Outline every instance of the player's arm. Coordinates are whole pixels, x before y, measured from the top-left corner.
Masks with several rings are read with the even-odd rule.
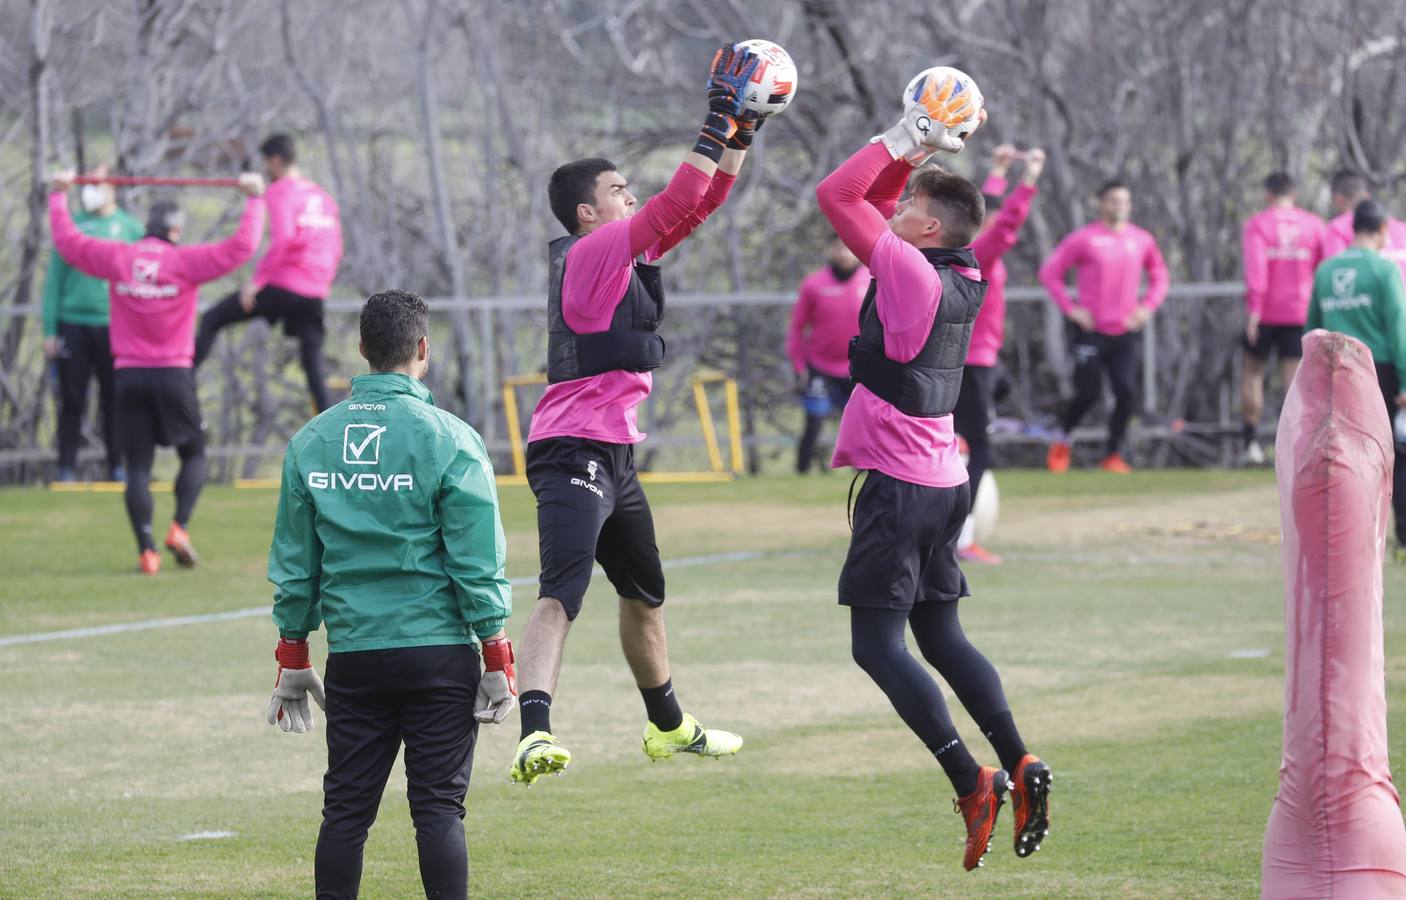
[[[63,260],[75,269],[93,277],[111,281],[125,276],[118,268],[118,254],[123,242],[93,238],[83,234],[74,223],[67,203],[67,192],[76,176],[71,171],[58,173],[53,177],[49,203],[49,217],[52,237],[55,249]]]
[[[1065,236],[1039,267],[1038,278],[1052,300],[1065,316],[1074,317],[1076,307],[1065,283],[1065,276],[1069,269],[1079,264],[1083,249],[1083,241],[1081,232],[1077,231]]]
[[[186,278],[196,283],[204,283],[224,276],[249,260],[257,249],[261,238],[265,216],[262,176],[246,173],[240,176],[241,189],[246,193],[245,207],[235,233],[221,242],[178,247]]]
[[[746,151],[726,150],[724,156],[701,199],[691,212],[684,216],[683,220],[645,252],[646,259],[652,262],[660,258],[692,233],[724,203],[733,188]]]
[[[58,319],[64,293],[66,277],[70,269],[56,248],[51,251],[45,277],[45,283],[42,301],[43,334],[46,342],[46,355],[51,357],[55,354],[49,352],[48,342],[57,338],[58,332]]]
[[[883,143],[875,142],[865,145],[817,185],[816,194],[819,207],[842,241],[864,265],[868,266],[876,243],[888,230],[887,218],[868,198],[869,191],[882,174],[901,166],[907,169],[905,176],[912,173],[912,165],[901,158],[895,159]],[[897,181],[897,175],[891,175],[892,180]]]
[[[1406,290],[1399,267],[1394,263],[1386,262],[1382,265],[1383,301],[1382,305],[1384,334],[1391,349],[1392,362],[1398,374],[1398,405],[1406,405],[1406,360]]]
[[[1326,293],[1328,288],[1325,267],[1320,265],[1315,272],[1312,291],[1308,308],[1305,325],[1305,332],[1323,327],[1322,311],[1319,299]]]
[[[797,301],[793,309],[787,335],[786,352],[796,375],[803,375],[807,370],[807,362],[805,350],[805,335],[811,319],[811,308],[809,280],[802,282]]]
[[[268,722],[286,732],[305,732],[314,728],[308,696],[325,709],[323,685],[310,660],[307,637],[321,625],[320,592],[323,546],[315,527],[316,511],[296,462],[294,442],[285,454],[280,495],[268,565],[268,578],[275,586],[273,618],[280,635],[274,656],[280,667],[268,710]]]
[[[1247,327],[1247,332],[1256,328],[1262,314],[1264,299],[1268,285],[1268,262],[1265,242],[1252,222],[1248,222],[1244,228],[1242,239],[1242,255],[1244,271],[1245,292],[1245,306],[1251,325]]]
[[[998,210],[992,224],[973,241],[972,249],[981,265],[987,265],[1007,253],[1017,242],[1021,228],[1028,217],[1035,197],[1038,193],[1037,182],[1042,171],[1045,157],[1044,151],[1035,147],[1028,154],[1024,173],[1020,183]]]
[[[454,586],[465,621],[482,643],[485,668],[475,701],[475,717],[482,722],[501,723],[512,709],[517,694],[512,647],[503,629],[511,611],[511,589],[505,573],[506,549],[493,470],[481,438],[465,425],[445,436],[449,461],[438,483],[437,509],[445,552],[445,570]]]
[[[285,191],[280,191],[275,198],[265,197],[266,214],[269,228],[269,239],[267,249],[255,264],[251,287],[252,292],[256,292],[265,286],[271,273],[275,272],[287,259],[292,240],[296,232],[295,211]]]
[[[1169,287],[1169,272],[1159,246],[1154,239],[1149,239],[1142,261],[1143,268],[1147,275],[1147,288],[1140,302],[1140,307],[1150,313],[1156,310],[1166,298]]]

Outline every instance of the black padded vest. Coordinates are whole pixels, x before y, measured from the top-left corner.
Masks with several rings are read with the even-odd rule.
[[[642,372],[657,368],[665,357],[665,341],[656,332],[664,314],[665,300],[659,267],[636,262],[625,294],[615,311],[608,331],[577,335],[566,323],[562,309],[562,298],[567,252],[583,236],[573,235],[556,239],[549,244],[548,352],[547,376],[551,384],[619,370]]]

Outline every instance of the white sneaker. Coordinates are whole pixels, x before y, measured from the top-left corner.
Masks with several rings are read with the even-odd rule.
[[[1247,445],[1241,456],[1241,464],[1244,466],[1261,466],[1265,464],[1266,460],[1263,450],[1256,440]]]

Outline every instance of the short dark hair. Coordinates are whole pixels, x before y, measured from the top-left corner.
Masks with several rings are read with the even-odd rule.
[[[153,236],[169,240],[171,231],[184,225],[184,215],[182,209],[176,202],[168,200],[158,200],[152,204],[149,210],[146,223],[146,232],[148,236]]]
[[[1368,185],[1365,177],[1359,172],[1348,169],[1341,169],[1334,174],[1330,182],[1330,189],[1333,194],[1350,200],[1355,200],[1368,194]]]
[[[388,371],[403,365],[414,357],[420,339],[427,336],[429,308],[425,301],[415,293],[395,289],[379,292],[368,299],[360,314],[360,337],[367,360],[374,371]]]
[[[275,133],[266,138],[258,148],[262,157],[278,157],[288,164],[296,162],[296,154],[295,145],[292,137],[284,133]]]
[[[968,246],[978,233],[985,218],[985,202],[980,190],[973,184],[960,176],[936,167],[923,167],[914,175],[910,184],[910,190],[915,197],[921,196],[927,201],[929,209],[942,225],[941,245],[945,247],[959,248]]]
[[[1264,190],[1273,197],[1282,198],[1291,195],[1295,189],[1295,180],[1288,174],[1281,171],[1276,171],[1267,176],[1264,180],[1263,185]]]
[[[1354,207],[1352,217],[1353,230],[1355,234],[1372,234],[1379,233],[1388,221],[1388,215],[1383,206],[1375,201],[1369,199],[1360,202]]]
[[[553,213],[570,234],[574,234],[580,229],[580,223],[575,210],[579,204],[592,202],[597,179],[600,174],[618,170],[614,163],[602,157],[588,157],[562,165],[551,174],[548,187],[549,204]]]
[[[1129,190],[1128,186],[1122,179],[1114,178],[1103,183],[1098,189],[1095,196],[1099,199],[1104,198],[1109,192],[1119,189]]]

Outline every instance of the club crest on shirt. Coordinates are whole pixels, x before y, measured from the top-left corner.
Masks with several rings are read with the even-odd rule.
[[[1295,223],[1289,222],[1279,222],[1277,226],[1278,241],[1281,247],[1290,247],[1296,245],[1298,241],[1300,230],[1299,226]]]
[[[160,260],[139,259],[134,259],[132,281],[137,284],[156,284],[158,279],[160,266]]]
[[[1332,287],[1336,296],[1346,296],[1352,293],[1355,287],[1356,269],[1339,269],[1332,272]]]

